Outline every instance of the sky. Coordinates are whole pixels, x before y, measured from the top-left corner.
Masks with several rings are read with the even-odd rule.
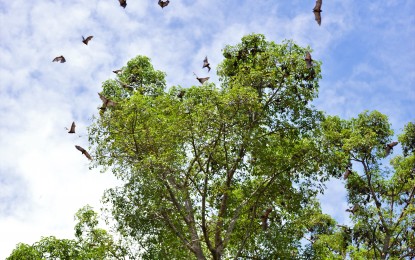
[[[157,0],[127,0],[127,8],[122,8],[117,0],[76,0],[60,1],[52,0],[10,1],[0,0],[0,246],[0,259],[7,257],[19,242],[32,244],[43,236],[53,235],[59,238],[74,238],[74,213],[87,203],[98,210],[102,207],[100,200],[105,189],[115,186],[119,183],[109,172],[101,173],[99,169],[90,169],[90,163],[73,145],[79,145],[88,148],[87,128],[101,103],[97,94],[105,80],[116,77],[112,70],[120,68],[137,55],[144,55],[150,58],[155,69],[167,72],[167,86],[189,87],[198,84],[192,72],[200,77],[211,76],[210,82],[219,83],[215,69],[223,58],[221,51],[226,45],[238,44],[242,36],[252,33],[263,33],[268,41],[280,43],[285,39],[292,39],[301,46],[311,46],[313,59],[322,61],[322,78],[320,82],[319,97],[313,102],[316,107],[330,115],[336,115],[349,120],[365,110],[377,110],[387,115],[397,135],[409,121],[415,121],[415,0],[351,1],[323,1],[321,27],[315,22],[313,12],[315,0],[264,0],[260,1],[226,0],[171,0],[169,5],[163,9],[157,4]],[[343,180],[332,180],[327,185],[327,191],[321,198],[323,212],[330,214],[341,223],[348,223],[347,204]],[[202,69],[203,59],[207,55],[212,68],[209,74]],[[69,135],[64,127],[69,127],[73,120],[77,124],[77,134]],[[53,58],[62,55],[66,58],[66,63],[52,62]],[[82,43],[82,36],[94,36],[87,46]]]

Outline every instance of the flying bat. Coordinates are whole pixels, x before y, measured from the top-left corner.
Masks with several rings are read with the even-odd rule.
[[[101,108],[100,109],[104,111],[105,111],[107,107],[115,106],[117,103],[107,98],[100,93],[98,93],[99,96],[103,103]]]
[[[122,87],[128,90],[133,91],[134,89],[134,88],[125,83],[118,80],[116,80]]]
[[[322,0],[316,0],[316,3],[314,9],[313,7],[313,12],[315,16],[315,19],[320,27],[321,24],[321,12],[322,12],[321,8],[322,4]]]
[[[210,65],[208,61],[207,55],[203,61],[203,67],[201,68],[206,68],[204,67],[208,68],[208,72],[211,70]]]
[[[126,0],[119,0],[120,6],[122,6],[124,9],[127,5]]]
[[[82,154],[83,154],[90,160],[92,160],[92,158],[88,152],[83,148],[81,146],[75,145],[76,149],[82,152]]]
[[[116,70],[113,70],[113,73],[118,74],[122,72],[122,70],[120,69]]]
[[[395,142],[390,143],[385,146],[386,157],[387,156],[390,154],[391,150],[393,150],[393,147],[397,145],[399,143],[395,141]]]
[[[269,215],[272,210],[272,208],[268,208],[261,217],[262,225],[263,230],[265,231],[268,227],[268,219]]]
[[[158,3],[158,5],[162,8],[166,7],[169,3],[170,1],[169,0],[165,1],[159,0]]]
[[[72,124],[70,128],[71,129],[66,128],[65,126],[65,128],[70,131],[68,131],[68,133],[72,133],[70,134],[75,133],[75,126],[76,128],[75,122],[72,122]]]
[[[210,77],[200,78],[194,73],[193,73],[196,77],[197,80],[202,84],[203,84],[208,80],[209,80]]]
[[[88,45],[88,43],[93,37],[94,36],[89,36],[86,38],[85,39],[83,35],[82,38],[83,39],[82,42],[86,45]]]
[[[62,63],[66,62],[66,59],[61,55],[62,56],[55,57],[52,62],[58,62]]]
[[[312,66],[312,61],[313,61],[311,57],[311,54],[308,52],[306,52],[306,55],[304,60],[306,61],[307,67],[307,68],[311,68]]]

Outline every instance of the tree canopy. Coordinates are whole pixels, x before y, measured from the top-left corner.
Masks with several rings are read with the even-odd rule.
[[[263,258],[297,254],[301,239],[306,229],[300,222],[316,208],[315,196],[329,176],[324,169],[330,165],[324,156],[319,141],[319,125],[324,115],[310,105],[310,101],[317,96],[320,62],[314,60],[312,68],[307,67],[304,57],[311,49],[300,47],[291,40],[280,44],[266,41],[263,35],[254,34],[243,37],[241,43],[234,46],[228,46],[223,50],[224,58],[217,71],[221,83],[220,88],[213,83],[185,88],[176,85],[166,90],[164,74],[152,68],[148,58],[139,56],[130,61],[118,76],[118,80],[108,80],[103,85],[103,94],[117,102],[116,106],[101,114],[90,128],[90,138],[95,154],[95,164],[112,170],[125,184],[106,193],[106,201],[112,205],[112,212],[120,232],[133,238],[144,248],[141,257],[148,259],[168,257],[183,258],[192,256],[201,259],[209,258],[250,257]]]
[[[217,67],[220,85],[206,82],[196,86],[166,86],[165,73],[155,69],[148,57],[138,56],[129,61],[117,74],[116,79],[105,80],[100,96],[104,103],[88,130],[94,166],[112,172],[123,184],[106,191],[103,199],[114,223],[117,233],[128,246],[114,242],[112,235],[97,227],[97,214],[87,207],[77,213],[78,222],[75,227],[76,241],[46,237],[33,245],[19,244],[8,259],[22,259],[23,255],[35,258],[87,259],[128,258],[139,259],[341,259],[348,257],[355,259],[403,259],[415,256],[415,217],[414,213],[415,179],[415,123],[407,123],[396,142],[392,142],[393,132],[387,117],[376,111],[366,111],[348,120],[326,115],[310,103],[317,97],[321,75],[320,62],[311,58],[312,50],[287,40],[279,44],[267,40],[260,33],[244,36],[239,44],[223,48],[224,59]],[[350,208],[344,209],[350,213],[352,226],[337,224],[332,217],[322,212],[317,196],[330,178],[344,179]],[[399,143],[404,153],[392,157]]]

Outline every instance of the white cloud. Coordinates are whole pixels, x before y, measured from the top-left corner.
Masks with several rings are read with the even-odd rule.
[[[155,1],[130,1],[124,10],[117,1],[25,1],[19,0],[0,3],[0,80],[0,191],[0,208],[7,213],[0,213],[1,246],[0,258],[5,258],[18,242],[32,243],[44,236],[72,237],[73,231],[73,214],[82,206],[88,203],[99,207],[99,200],[105,188],[115,185],[116,181],[110,173],[100,174],[95,170],[88,170],[88,160],[74,148],[75,143],[87,148],[86,128],[92,115],[96,114],[100,101],[97,95],[104,80],[115,77],[111,71],[125,65],[128,60],[140,54],[151,58],[155,68],[166,72],[168,84],[186,87],[198,84],[192,73],[211,76],[211,81],[217,82],[216,67],[222,59],[221,51],[225,45],[237,43],[243,35],[254,32],[265,34],[266,38],[278,43],[285,39],[293,39],[301,45],[309,45],[314,49],[313,58],[323,61],[323,76],[318,103],[320,108],[342,116],[355,116],[364,109],[378,109],[391,117],[393,124],[399,127],[413,115],[415,100],[413,85],[415,76],[413,40],[413,15],[409,12],[415,8],[412,1],[388,1],[386,10],[383,3],[360,3],[357,7],[353,1],[324,2],[322,26],[318,26],[314,20],[312,9],[314,2],[295,1],[284,3],[272,1],[205,1],[175,0],[162,10]],[[334,180],[323,198],[323,209],[344,221],[344,213],[335,213],[344,193],[334,196],[341,185]],[[209,74],[201,68],[203,59],[207,55],[213,68]],[[75,120],[79,134],[71,136],[64,130]],[[63,54],[67,59],[65,64],[52,63],[52,58]],[[81,35],[94,35],[88,47],[81,42]]]

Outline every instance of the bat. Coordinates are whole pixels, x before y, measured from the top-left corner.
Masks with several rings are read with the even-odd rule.
[[[68,133],[72,133],[70,134],[75,133],[75,126],[76,128],[75,122],[72,122],[72,124],[70,128],[71,129],[65,128],[70,131],[68,131]]]
[[[313,12],[315,16],[315,19],[320,27],[321,24],[321,12],[322,12],[321,8],[322,4],[322,0],[316,0],[316,3],[314,9],[313,7]]]
[[[272,208],[268,208],[261,217],[262,225],[262,227],[264,231],[267,230],[268,226],[268,219],[269,215],[272,210]]]
[[[168,5],[170,1],[169,0],[165,1],[159,0],[158,3],[158,4],[162,9]]]
[[[196,77],[197,80],[202,84],[203,84],[208,80],[209,80],[210,77],[200,78],[194,73],[193,73]]]
[[[92,160],[92,158],[88,152],[83,148],[81,146],[75,145],[76,149],[82,152],[82,154],[83,154],[90,160]]]
[[[120,6],[122,6],[124,9],[127,5],[126,0],[119,0]]]
[[[397,145],[399,143],[395,141],[395,142],[390,143],[385,146],[386,157],[387,156],[390,154],[391,150],[393,150],[393,147]]]
[[[178,98],[182,99],[185,94],[185,90],[181,90],[177,95]]]
[[[93,37],[94,36],[89,36],[86,38],[85,39],[83,35],[82,38],[83,39],[82,42],[86,45],[88,45],[88,43]]]
[[[113,70],[113,73],[118,74],[122,72],[122,70],[120,69],[116,70]]]
[[[348,167],[345,172],[343,177],[345,181],[348,177],[352,172]]]
[[[66,58],[65,60],[64,56],[60,55],[62,56],[55,57],[52,62],[58,62],[62,63],[66,62]]]
[[[308,52],[306,52],[306,55],[304,60],[306,61],[307,67],[307,68],[311,68],[312,66],[312,61],[313,61],[310,53]]]
[[[206,68],[204,67],[208,68],[208,72],[211,70],[210,65],[208,61],[207,55],[203,61],[203,67],[201,68]]]
[[[99,96],[103,103],[101,108],[100,109],[104,111],[105,111],[107,107],[115,106],[117,103],[107,98],[100,93],[98,93]]]

